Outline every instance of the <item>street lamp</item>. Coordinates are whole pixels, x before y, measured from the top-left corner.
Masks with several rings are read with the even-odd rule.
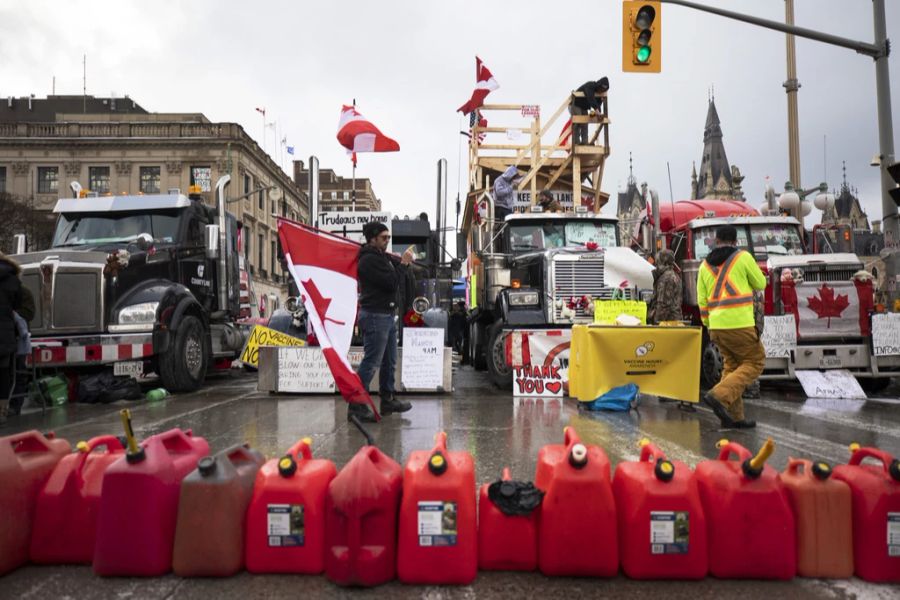
[[[815,187],[804,190],[796,190],[791,182],[787,181],[784,187],[784,192],[779,196],[778,201],[779,207],[794,214],[802,224],[803,218],[811,213],[812,207],[808,201],[803,199],[815,192],[819,192],[815,199],[815,206],[821,210],[826,210],[819,205],[821,204],[826,207],[834,205],[834,195],[828,192],[828,185],[824,181]]]

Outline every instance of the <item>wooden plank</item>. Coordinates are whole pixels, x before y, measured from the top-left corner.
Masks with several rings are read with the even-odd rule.
[[[522,107],[527,105],[517,104],[484,104],[479,110],[483,112],[489,110],[516,110],[521,111]]]
[[[573,171],[572,175],[573,191],[573,206],[577,206],[581,205],[582,189],[581,164],[581,158],[576,153],[573,157]]]
[[[569,154],[566,159],[556,170],[552,175],[549,180],[547,184],[548,188],[552,187],[553,183],[563,174],[570,164],[573,158],[573,154]]]

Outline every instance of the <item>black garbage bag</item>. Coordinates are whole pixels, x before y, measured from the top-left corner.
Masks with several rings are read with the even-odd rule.
[[[78,389],[78,401],[82,403],[110,403],[120,400],[136,400],[142,398],[140,386],[135,379],[128,377],[116,377],[111,373],[108,371],[80,378]]]
[[[488,497],[500,510],[504,514],[508,516],[527,516],[541,504],[544,492],[535,487],[532,482],[512,481],[497,480],[488,486]]]

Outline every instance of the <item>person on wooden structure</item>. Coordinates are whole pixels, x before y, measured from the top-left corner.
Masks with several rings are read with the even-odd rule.
[[[513,212],[515,200],[515,186],[521,178],[517,177],[518,171],[515,166],[509,166],[502,175],[495,180],[493,188],[494,202],[494,218],[497,225],[502,225],[506,216]]]
[[[577,97],[573,96],[572,101],[569,106],[569,111],[572,116],[594,115],[601,112],[601,102],[596,96],[596,94],[606,92],[609,88],[609,83],[608,78],[604,76],[596,81],[589,81],[581,85],[576,91],[584,93],[584,97]],[[586,145],[588,142],[588,127],[586,123],[577,123],[572,122],[573,144],[578,145]]]

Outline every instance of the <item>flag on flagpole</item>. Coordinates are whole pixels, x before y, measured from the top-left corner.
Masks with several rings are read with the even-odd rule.
[[[347,358],[357,314],[357,299],[358,293],[357,270],[359,244],[289,220],[278,218],[278,233],[288,268],[299,289],[308,317],[339,391],[347,402],[369,405],[378,417],[378,412],[368,392],[363,386],[357,373],[352,368]]]
[[[294,146],[286,146],[287,153],[290,155],[294,155]]]
[[[255,110],[260,113],[264,116],[266,115],[266,109],[257,107]]]
[[[399,151],[399,144],[394,140],[384,135],[377,127],[358,112],[354,106],[344,105],[342,109],[337,136],[338,142],[350,152],[354,153],[354,163],[356,152],[386,152]]]
[[[483,105],[485,97],[492,91],[498,89],[499,85],[488,68],[482,63],[481,59],[476,56],[476,86],[469,100],[456,111],[465,113],[471,113]]]

